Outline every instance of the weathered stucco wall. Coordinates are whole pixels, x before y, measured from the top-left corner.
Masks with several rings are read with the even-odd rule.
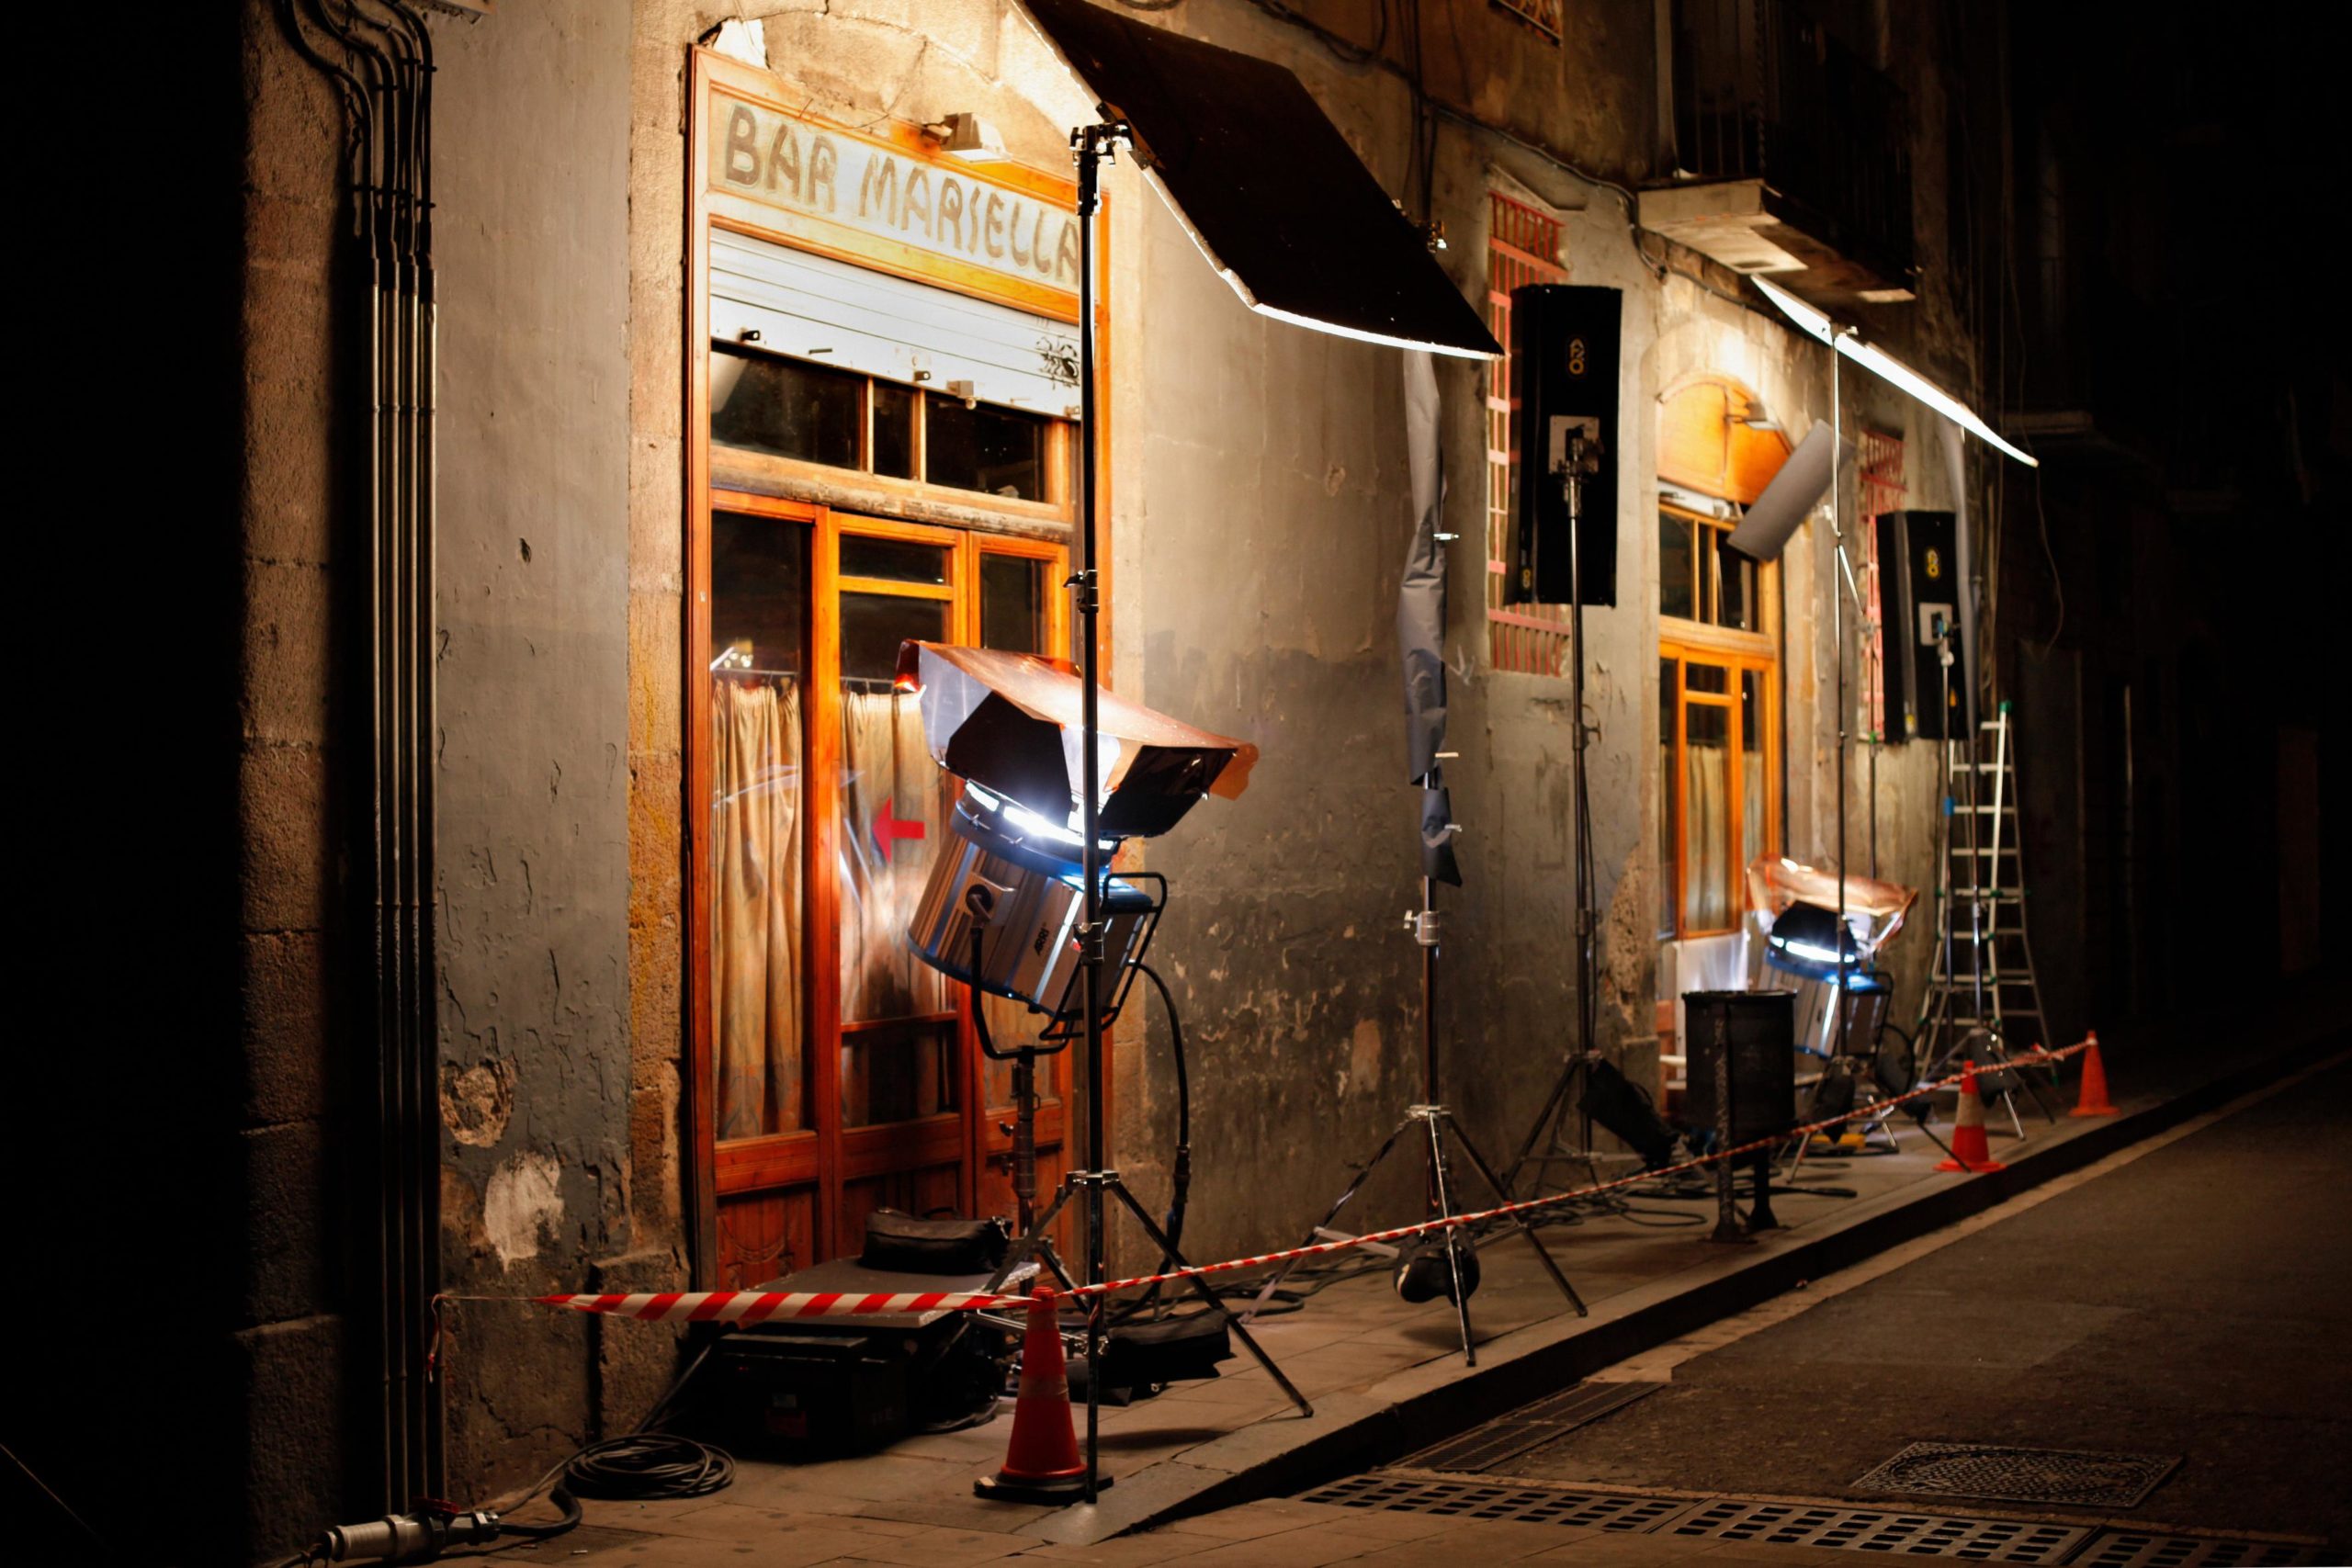
[[[1136,187],[1114,230],[1120,453],[1114,490],[1119,675],[1154,705],[1255,740],[1265,754],[1239,804],[1209,803],[1147,856],[1176,889],[1156,951],[1170,972],[1194,1056],[1195,1246],[1203,1254],[1252,1250],[1306,1226],[1422,1089],[1419,951],[1400,927],[1418,897],[1417,793],[1407,784],[1394,615],[1408,514],[1399,354],[1269,321],[1244,310],[1157,203]],[[1438,976],[1442,1090],[1490,1157],[1508,1160],[1564,1058],[1572,976],[1567,682],[1487,671],[1483,612],[1485,453],[1484,369],[1440,361],[1452,567],[1449,764],[1465,887],[1439,893],[1450,926]],[[1655,618],[1645,612],[1655,540],[1641,484],[1620,491],[1620,609],[1590,612],[1588,702],[1602,730],[1589,754],[1602,931],[1602,1039],[1640,1079],[1655,1070],[1628,1042],[1648,1032],[1652,885],[1644,857],[1650,794]],[[1286,64],[1298,73],[1393,194],[1407,195],[1410,91],[1394,73],[1341,64],[1306,36],[1237,6],[1192,8],[1175,25]],[[1604,212],[1572,211],[1565,249],[1575,280],[1627,288],[1623,378],[1628,473],[1646,461],[1650,284],[1611,197]],[[1438,130],[1434,207],[1453,242],[1441,259],[1468,298],[1484,309],[1487,163],[1516,150],[1446,120]],[[1118,1163],[1156,1187],[1173,1133],[1164,1031],[1126,1043],[1119,1064]],[[1358,1200],[1363,1218],[1400,1217],[1419,1200],[1409,1159]],[[1583,208],[1592,188],[1553,172],[1563,202]]]
[[[629,8],[624,0],[583,6],[508,7],[478,25],[437,23],[436,148],[455,150],[438,167],[441,366],[439,833],[445,1278],[453,1292],[526,1294],[624,1276],[633,1265],[628,1135],[626,572],[628,428],[627,189]],[[595,1428],[595,1377],[589,1325],[496,1307],[466,1314],[448,1386],[450,1474],[460,1496],[547,1465]],[[655,1240],[663,1279],[676,1267],[672,1247]]]

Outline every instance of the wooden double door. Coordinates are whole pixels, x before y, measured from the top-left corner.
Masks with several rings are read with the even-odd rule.
[[[1067,648],[1064,550],[1050,541],[883,521],[750,494],[716,491],[708,517],[707,567],[691,594],[690,645],[707,650],[708,671],[690,680],[688,801],[700,803],[688,852],[693,1159],[705,1282],[741,1288],[860,1248],[865,1215],[884,1205],[914,1213],[1010,1214],[1010,1071],[978,1055],[964,991],[910,953],[902,935],[939,847],[955,784],[928,757],[915,694],[892,688],[898,649],[909,637],[1058,655]],[[1039,1180],[1050,1186],[1063,1168],[1065,1064],[1051,1057],[1040,1069]],[[1001,1039],[1035,1032],[1019,1007],[986,999]]]

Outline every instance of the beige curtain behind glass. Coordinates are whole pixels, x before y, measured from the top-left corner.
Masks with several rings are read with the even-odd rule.
[[[922,890],[941,829],[939,773],[925,749],[918,698],[911,694],[853,692],[843,694],[843,807],[842,828],[842,1019],[849,1022],[936,1013],[950,1008],[943,976],[913,955],[903,938]]]
[[[1685,852],[1688,857],[1684,886],[1684,930],[1691,931],[1717,931],[1732,925],[1730,889],[1731,884],[1726,747],[1690,744],[1685,747]]]
[[[1741,758],[1742,793],[1741,852],[1737,863],[1742,868],[1766,852],[1765,837],[1767,825],[1764,757],[1755,751],[1743,751]],[[1735,886],[1740,879],[1734,877]]]
[[[803,795],[800,694],[796,682],[758,684],[723,676],[713,681],[712,1026],[717,1066],[718,1133],[719,1140],[745,1138],[806,1127],[801,955]]]
[[[840,862],[841,1018],[847,1024],[942,1013],[955,1007],[944,976],[913,955],[904,939],[942,833],[940,773],[926,750],[916,695],[893,692],[846,691],[842,697],[843,774]],[[845,1032],[840,1053],[843,1124],[854,1126],[895,1117],[892,1108],[921,1115],[949,1102],[948,1062],[932,1030],[910,1036],[899,1031]]]

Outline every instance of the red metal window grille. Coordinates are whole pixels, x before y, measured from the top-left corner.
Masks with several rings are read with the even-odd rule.
[[[1862,684],[1867,738],[1875,743],[1885,739],[1883,658],[1884,644],[1876,522],[1881,514],[1901,509],[1904,500],[1904,443],[1900,437],[1865,429],[1861,434],[1858,477],[1860,520],[1862,578],[1868,624],[1863,653]]]
[[[1509,352],[1489,365],[1487,392],[1487,546],[1486,604],[1490,667],[1498,671],[1558,676],[1568,654],[1567,607],[1546,605],[1506,605],[1504,593],[1511,554],[1512,420],[1518,402]],[[1488,311],[1490,331],[1507,351],[1510,341],[1510,298],[1513,290],[1528,284],[1566,282],[1569,274],[1559,259],[1560,222],[1500,193],[1490,193]]]

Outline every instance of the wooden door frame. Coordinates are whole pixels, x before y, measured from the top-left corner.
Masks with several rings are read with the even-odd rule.
[[[707,809],[711,785],[708,649],[710,632],[710,527],[714,506],[810,525],[810,690],[838,693],[838,636],[818,636],[815,604],[837,603],[839,517],[887,525],[869,513],[840,513],[820,500],[821,473],[796,476],[778,466],[779,495],[714,489],[709,435],[709,250],[713,226],[799,249],[792,236],[767,229],[739,205],[717,212],[707,173],[707,106],[714,78],[735,87],[769,75],[697,46],[687,49],[684,156],[685,278],[683,351],[684,590],[679,675],[685,694],[681,840],[684,973],[679,985],[685,1047],[684,1189],[690,1203],[691,1270],[697,1286],[715,1286],[720,1262],[718,1218],[723,1168],[758,1162],[718,1154],[708,998],[710,926]],[[831,1114],[814,1116],[815,1132],[780,1135],[764,1168],[817,1186],[811,1243],[828,1257],[837,1252],[838,1190],[846,1155],[839,1124],[838,1031],[819,1048],[813,993],[818,985],[832,988],[831,1017],[838,1019],[838,889],[828,876],[804,879],[811,986],[803,988],[807,1036],[817,1054],[808,1093]],[[1096,427],[1078,436],[1096,443],[1100,529],[1098,654],[1103,686],[1112,686],[1111,245],[1095,245]],[[957,501],[1003,514],[1002,533],[989,525],[955,527],[967,570],[985,553],[1069,561],[1069,526],[1036,503],[1003,505],[956,492]],[[969,1202],[983,1162],[1010,1149],[982,1096],[967,1009],[963,1022],[967,1134],[959,1140],[960,1190]],[[902,276],[1035,311],[1039,300],[1005,292],[985,271],[913,258]],[[817,723],[818,698],[804,705],[806,777],[831,779],[839,766],[839,728]],[[1075,182],[1050,172],[1000,164],[989,173],[1074,209]],[[1039,1114],[1038,1142],[1068,1144],[1073,1073],[1058,1068],[1060,1100]],[[837,809],[829,803],[810,818],[803,846],[811,866],[834,853]],[[1073,631],[1067,593],[1050,595],[1053,645],[1068,656]],[[920,127],[891,120],[879,139],[921,152]],[[1113,203],[1106,193],[1096,224],[1107,235]],[[1110,1106],[1109,1051],[1104,1051],[1104,1106]],[[820,915],[814,903],[820,881],[830,906]],[[1067,436],[1056,437],[1056,457],[1067,452]],[[723,1184],[742,1190],[743,1178],[729,1176]],[[968,611],[977,633],[977,593]]]

